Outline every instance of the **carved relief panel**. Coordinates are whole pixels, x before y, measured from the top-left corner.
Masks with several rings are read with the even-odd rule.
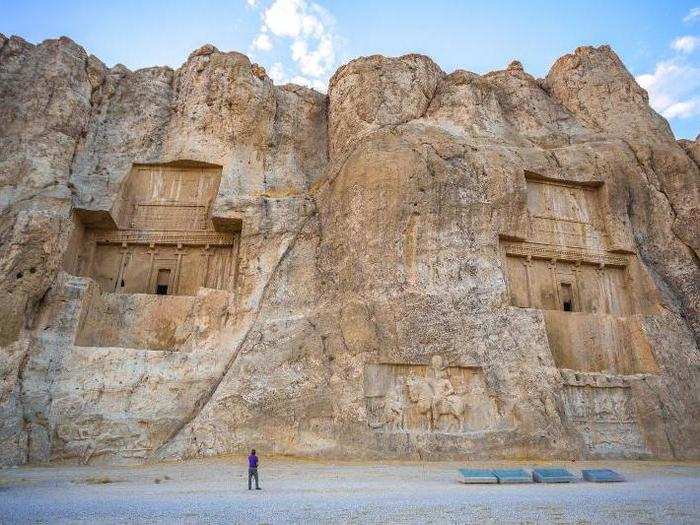
[[[508,253],[506,246],[506,262],[507,282],[512,305],[522,307],[576,312],[605,313],[624,315],[635,311],[630,295],[627,273],[625,267],[594,265],[585,261],[547,260]]]
[[[497,428],[504,423],[493,398],[489,393],[480,366],[446,366],[441,356],[435,355],[428,365],[388,363],[370,364],[365,367],[364,386],[369,427],[378,431],[393,432],[437,432],[458,434],[473,431]]]
[[[134,214],[131,220],[131,228],[145,230],[171,230],[190,231],[203,230],[207,229],[207,207],[200,205],[180,205],[153,203],[136,203]]]
[[[564,386],[564,404],[566,416],[570,423],[579,434],[587,447],[589,454],[597,456],[616,455],[624,454],[634,456],[643,456],[649,453],[640,430],[635,405],[628,380],[622,376],[612,376],[605,374],[584,373],[567,370],[561,370]]]
[[[599,210],[598,188],[579,184],[537,179],[527,176],[527,197],[530,220],[530,230],[529,241],[543,244],[583,248],[595,251],[602,251],[609,245]]]

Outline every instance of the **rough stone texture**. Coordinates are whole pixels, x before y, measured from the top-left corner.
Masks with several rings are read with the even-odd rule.
[[[265,452],[335,457],[463,458],[468,457],[700,457],[697,341],[700,334],[698,244],[698,142],[675,141],[667,123],[649,107],[647,97],[609,47],[581,48],[557,61],[545,80],[533,79],[518,62],[483,76],[460,70],[447,75],[425,56],[359,58],[340,68],[331,80],[328,96],[295,85],[274,86],[264,70],[239,53],[222,53],[208,45],[194,52],[181,68],[109,69],[66,37],[32,45],[19,38],[0,36],[0,256],[2,321],[0,328],[0,462],[10,464],[41,461],[134,462],[236,452],[255,446]],[[242,225],[235,291],[200,289],[195,297],[106,294],[91,279],[70,274],[68,260],[81,241],[73,208],[115,218],[118,192],[133,163],[165,163],[182,159],[221,165],[221,183],[210,212],[214,220],[237,219]],[[604,312],[559,313],[513,304],[506,243],[527,244],[534,218],[528,200],[534,181],[594,192],[600,220],[591,224],[606,235],[606,260],[625,260],[626,288],[645,298],[644,308],[612,317]],[[566,326],[576,333],[604,323],[607,330],[596,339],[596,356],[576,356],[586,345],[566,345],[555,328]],[[630,350],[609,350],[605,341],[620,341],[623,328],[636,335]],[[582,257],[603,257],[584,245]],[[568,369],[570,363],[587,363],[585,369]]]
[[[396,58],[389,58],[378,55],[357,59],[341,67],[330,81],[332,87],[329,91],[330,107],[328,127],[330,141],[329,148],[332,157],[336,157],[364,136],[386,126],[400,124],[419,118],[424,114],[434,96],[438,83],[443,75],[438,66],[425,56],[414,54]],[[363,90],[357,89],[362,84]]]

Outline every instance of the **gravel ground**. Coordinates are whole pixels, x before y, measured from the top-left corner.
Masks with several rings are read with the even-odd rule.
[[[626,475],[627,483],[595,484],[581,481],[562,485],[465,485],[457,483],[457,468],[466,464],[389,462],[381,463],[338,463],[283,459],[268,459],[262,456],[260,470],[262,491],[248,491],[244,457],[236,457],[132,467],[77,467],[69,466],[0,469],[0,523],[318,523],[693,523],[700,524],[700,463],[624,462],[546,463],[551,466],[565,466],[580,477],[580,468],[608,466]],[[515,465],[527,468],[546,464],[512,462],[472,463],[470,467]]]

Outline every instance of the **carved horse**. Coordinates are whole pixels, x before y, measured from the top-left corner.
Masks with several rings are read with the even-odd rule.
[[[440,400],[436,400],[434,407],[435,414],[433,415],[436,426],[445,417],[449,418],[448,428],[445,430],[462,430],[464,426],[464,416],[468,405],[461,395],[452,394]]]
[[[421,378],[413,376],[408,378],[406,381],[408,397],[412,404],[412,409],[413,413],[418,415],[421,421],[427,421],[427,430],[434,430],[433,405],[433,392],[429,385]]]
[[[464,426],[465,415],[468,405],[461,394],[450,394],[443,397],[437,397],[431,385],[424,378],[412,377],[407,380],[408,397],[413,404],[413,412],[419,416],[422,421],[427,421],[427,430],[436,430],[444,419],[448,418],[447,428],[438,430],[462,430]]]

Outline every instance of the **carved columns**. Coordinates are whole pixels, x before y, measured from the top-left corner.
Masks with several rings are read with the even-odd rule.
[[[181,269],[182,261],[182,256],[186,254],[186,250],[183,250],[183,245],[180,243],[178,243],[176,253],[177,259],[175,271],[172,282],[173,282],[173,293],[178,295],[179,289],[179,285]]]
[[[524,263],[526,278],[526,283],[528,302],[528,307],[533,308],[537,306],[533,304],[532,288],[532,279],[531,274],[532,260],[532,256],[527,256]]]
[[[127,261],[127,257],[129,253],[128,244],[123,242],[121,251],[120,249],[121,257],[119,268],[113,292],[117,292],[119,288],[122,280],[124,276],[125,265]]]
[[[555,309],[558,309],[562,303],[559,291],[559,281],[557,273],[557,258],[552,258],[549,262],[548,267],[552,281],[554,292],[554,296],[556,303]]]
[[[157,254],[157,250],[154,243],[150,243],[149,248],[147,252],[150,256],[149,269],[148,275],[147,282],[146,286],[152,287],[154,285],[152,284],[154,265],[154,261]]]
[[[574,283],[574,304],[572,309],[575,311],[581,311],[583,310],[581,290],[580,291],[581,265],[581,261],[577,260],[572,268],[573,279]]]
[[[201,253],[203,260],[204,260],[203,265],[203,277],[200,284],[203,287],[208,287],[210,258],[213,254],[210,250],[210,245],[206,244]]]
[[[603,313],[611,313],[611,306],[608,299],[608,287],[606,286],[605,279],[606,276],[604,271],[605,265],[604,263],[600,263],[596,269],[596,279],[598,283],[599,290],[599,294],[601,301],[600,305],[603,310]]]

